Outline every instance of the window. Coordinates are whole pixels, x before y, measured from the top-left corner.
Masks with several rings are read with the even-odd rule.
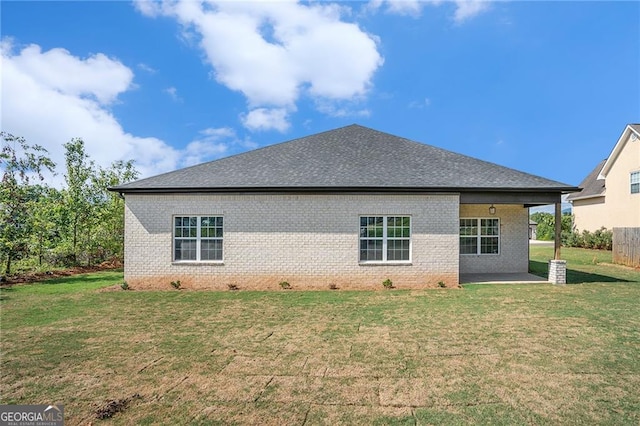
[[[360,217],[360,262],[406,262],[410,261],[410,238],[411,234],[410,223],[410,217],[406,216],[368,216],[364,217]]]
[[[499,236],[500,230],[499,219],[495,218],[481,219],[483,218],[462,218],[460,221],[460,254],[499,254]]]
[[[635,194],[640,193],[640,171],[636,171],[638,172],[632,172],[630,175],[630,190],[631,194]]]
[[[215,216],[176,216],[174,219],[174,261],[222,261],[223,257],[223,218]]]

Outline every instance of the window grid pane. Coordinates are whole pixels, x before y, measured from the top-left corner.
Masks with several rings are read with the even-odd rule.
[[[387,244],[387,260],[391,261],[396,260],[400,260],[405,261],[409,260],[409,240],[390,240]]]
[[[197,236],[197,217],[176,217],[174,222],[175,224],[175,237],[196,238]]]
[[[402,238],[406,238],[410,237],[410,224],[409,217],[389,217],[387,221],[387,234],[388,238],[395,238],[397,237]]]
[[[222,240],[201,240],[201,260],[222,260]]]
[[[477,220],[473,219],[460,219],[460,235],[464,235],[468,236],[473,235],[477,235],[478,231],[477,226]]]
[[[175,241],[175,260],[196,260],[196,256],[197,252],[196,248],[197,244],[197,240],[189,239],[181,239]]]
[[[383,247],[383,240],[361,240],[360,245],[360,261],[382,261]]]
[[[223,234],[222,218],[210,217],[201,217],[201,237],[205,238],[214,237],[218,238],[222,238]]]
[[[498,254],[499,250],[498,249],[499,246],[497,237],[481,237],[481,254]]]
[[[499,235],[498,219],[481,219],[481,235]]]
[[[465,237],[461,236],[460,239],[460,253],[463,254],[477,254],[477,238],[475,237]]]
[[[384,217],[366,217],[363,225],[361,220],[361,237],[374,238],[382,238],[384,229]]]

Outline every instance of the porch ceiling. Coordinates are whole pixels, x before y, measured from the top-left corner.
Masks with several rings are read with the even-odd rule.
[[[460,204],[521,204],[528,207],[551,204],[561,202],[561,198],[562,192],[529,192],[525,191],[519,192],[493,192],[488,191],[484,192],[464,192],[460,193]]]

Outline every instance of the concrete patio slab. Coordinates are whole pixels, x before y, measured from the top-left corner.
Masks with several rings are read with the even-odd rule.
[[[491,283],[504,284],[527,283],[539,283],[548,282],[545,278],[527,273],[472,273],[468,274],[460,274],[460,284],[479,283]]]

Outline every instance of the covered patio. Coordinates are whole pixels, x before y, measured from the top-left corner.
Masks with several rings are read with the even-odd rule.
[[[484,235],[499,237],[498,248],[494,253],[478,251],[475,255],[461,252],[459,282],[463,284],[476,283],[501,283],[505,284],[550,282],[556,284],[566,284],[566,261],[561,260],[561,196],[566,190],[536,191],[523,189],[516,191],[486,191],[462,192],[460,196],[460,218],[472,217],[496,218],[498,222],[499,232]],[[529,208],[549,204],[555,207],[555,237],[553,242],[543,242],[554,246],[554,257],[549,262],[548,279],[528,273],[529,263],[529,248],[531,241],[528,234],[529,220]],[[526,225],[523,224],[523,209],[526,216]],[[492,272],[496,270],[504,272]]]

